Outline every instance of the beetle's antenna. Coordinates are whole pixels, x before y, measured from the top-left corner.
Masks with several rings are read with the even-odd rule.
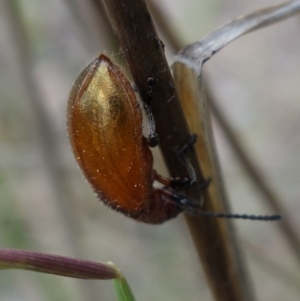
[[[162,196],[163,200],[166,195],[165,201],[172,201],[182,208],[186,213],[197,216],[198,215],[206,217],[226,218],[229,219],[244,219],[264,221],[276,221],[282,219],[282,215],[278,214],[272,215],[258,215],[238,214],[224,213],[203,211],[199,210],[201,203],[198,201],[189,198],[183,195],[176,192],[170,187],[164,187]]]
[[[197,211],[199,212],[192,211],[197,215],[199,215],[207,217],[227,218],[238,219],[247,219],[251,220],[268,221],[275,221],[280,220],[282,219],[282,215],[254,215],[240,214],[220,213],[213,212]]]
[[[218,212],[200,211],[198,208],[197,210],[194,202],[193,204],[189,198],[188,201],[185,197],[182,201],[181,199],[181,205],[184,205],[186,213],[194,215],[198,215],[206,217],[226,218],[227,219],[247,219],[251,220],[268,221],[275,221],[280,220],[282,219],[282,215],[278,214],[272,215],[255,215],[227,213]],[[191,209],[186,209],[187,207],[185,206],[194,207]],[[198,203],[198,207],[199,209],[199,205]]]

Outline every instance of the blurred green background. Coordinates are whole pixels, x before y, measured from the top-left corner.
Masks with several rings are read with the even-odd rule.
[[[212,300],[210,292],[183,219],[180,217],[161,226],[151,226],[138,223],[110,210],[98,201],[78,168],[71,152],[66,132],[66,108],[69,91],[79,72],[102,50],[117,55],[112,42],[114,38],[104,30],[95,32],[93,24],[98,21],[92,7],[85,0],[16,1],[28,40],[24,42],[14,28],[17,19],[9,9],[8,0],[0,0],[0,243],[0,247],[20,248],[99,261],[112,261],[124,272],[137,300]],[[300,18],[296,17],[243,37],[228,46],[207,63],[204,69],[214,96],[254,160],[270,183],[282,198],[295,224],[299,226],[300,197],[300,96]],[[235,221],[238,234],[241,239],[258,300],[287,301],[300,300],[300,277],[299,266],[275,223]],[[85,281],[21,271],[1,271],[0,276],[0,301],[68,300],[77,301],[116,300],[111,283],[107,281]],[[233,18],[260,8],[279,3],[279,1],[197,0],[156,0],[183,45],[192,43]],[[229,147],[216,123],[215,132],[223,172],[233,212],[263,214],[272,213],[252,184]],[[37,98],[42,102],[35,102],[27,83],[37,86]],[[18,51],[23,47],[29,50],[29,61]],[[158,157],[154,167],[167,174]],[[22,64],[33,67],[27,75],[21,72]],[[172,56],[166,43],[168,59],[172,64]],[[41,122],[51,127],[51,132],[41,126]],[[86,37],[92,31],[93,39]]]

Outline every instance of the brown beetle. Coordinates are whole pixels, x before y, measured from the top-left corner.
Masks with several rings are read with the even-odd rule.
[[[98,58],[83,70],[76,81],[70,94],[68,109],[68,126],[69,136],[75,157],[84,174],[101,200],[114,209],[139,221],[158,224],[178,215],[183,210],[173,201],[172,193],[166,189],[155,189],[152,183],[156,180],[166,185],[170,184],[169,180],[158,175],[153,169],[153,157],[147,141],[142,132],[142,112],[131,84],[120,69],[105,54],[100,54]]]

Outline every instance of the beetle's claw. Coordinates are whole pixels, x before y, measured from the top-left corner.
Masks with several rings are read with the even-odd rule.
[[[207,178],[209,179],[206,179],[197,187],[199,191],[206,190],[209,186],[212,180],[210,179],[212,178]]]
[[[157,133],[155,132],[150,134],[149,134],[147,138],[148,143],[150,147],[156,147],[159,143],[159,137]]]

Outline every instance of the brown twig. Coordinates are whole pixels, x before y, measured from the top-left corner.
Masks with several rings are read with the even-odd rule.
[[[174,149],[183,146],[188,139],[190,134],[174,87],[173,82],[163,51],[163,46],[157,35],[152,23],[151,18],[144,1],[138,0],[123,1],[117,0],[103,0],[104,4],[118,40],[142,99],[152,110],[156,122],[157,130],[160,140],[160,146],[166,162],[172,176],[188,177],[188,173],[184,165],[180,164]],[[242,277],[240,273],[242,269],[237,267],[239,264],[229,247],[229,241],[224,230],[223,224],[228,224],[228,221],[218,221],[214,219],[209,220],[202,217],[194,217],[188,216],[188,220],[197,249],[202,254],[199,245],[205,245],[206,251],[203,259],[211,286],[217,300],[251,300],[250,295],[244,285],[240,285]],[[195,154],[191,152],[189,159],[196,172],[198,183],[204,180]],[[199,198],[199,193],[195,188],[187,191],[188,195],[197,199]],[[205,193],[205,204],[211,204],[209,196]]]
[[[238,245],[233,226],[229,220],[212,219],[203,219],[196,216],[186,215],[186,219],[208,279],[216,299],[217,300],[253,300],[253,294],[248,279],[241,253]],[[208,108],[203,90],[199,88],[199,83],[192,70],[182,64],[175,63],[173,68],[175,84],[180,97],[183,108],[191,130],[197,135],[198,139],[195,147],[203,172],[206,177],[210,177],[212,181],[205,194],[205,201],[202,208],[204,212],[231,212],[227,199],[225,190],[223,184],[214,144]]]

